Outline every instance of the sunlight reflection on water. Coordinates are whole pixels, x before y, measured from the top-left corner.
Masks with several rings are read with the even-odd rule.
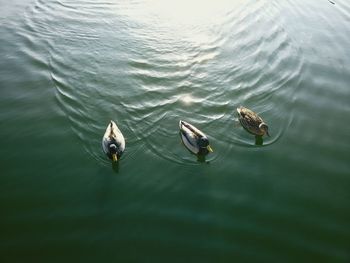
[[[190,105],[193,104],[194,100],[194,99],[191,94],[186,94],[182,96],[181,95],[180,100],[181,102],[186,105]]]

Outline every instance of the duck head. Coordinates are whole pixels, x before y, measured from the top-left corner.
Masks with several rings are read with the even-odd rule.
[[[117,146],[114,144],[110,144],[109,147],[109,151],[112,157],[112,159],[114,162],[118,161],[117,152]]]
[[[209,152],[213,152],[212,148],[210,147],[208,139],[205,137],[200,137],[198,143],[198,144],[201,149],[201,150],[205,150],[205,149]]]
[[[260,128],[263,132],[264,131],[265,134],[270,137],[268,130],[268,125],[266,123],[262,122],[259,126],[259,130]]]

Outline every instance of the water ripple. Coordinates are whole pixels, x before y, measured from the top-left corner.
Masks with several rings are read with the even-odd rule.
[[[45,1],[37,1],[35,7],[27,13],[28,28],[42,36],[48,37],[51,77],[57,92],[57,102],[70,121],[74,133],[78,136],[85,150],[97,160],[102,161],[99,139],[109,119],[116,119],[129,138],[126,144],[140,151],[148,151],[168,161],[186,164],[197,163],[196,158],[187,154],[183,146],[179,145],[178,130],[177,124],[179,119],[186,119],[205,131],[211,139],[213,145],[217,144],[221,150],[208,157],[211,162],[220,161],[236,146],[243,147],[256,147],[254,139],[242,129],[236,126],[235,108],[242,104],[249,107],[261,114],[271,126],[272,137],[265,140],[264,146],[268,146],[278,141],[293,120],[292,106],[295,100],[296,86],[300,84],[299,76],[304,64],[297,54],[299,49],[289,37],[279,17],[278,6],[270,5],[265,1],[260,4],[246,3],[234,11],[226,13],[221,22],[210,25],[171,24],[157,19],[162,18],[149,16],[154,10],[141,10],[142,4],[86,3],[82,9],[80,1],[74,4],[59,0],[55,5],[47,5]],[[98,22],[92,17],[97,14],[102,14],[106,19]],[[62,18],[70,22],[68,26],[58,23]],[[40,20],[36,19],[37,12],[46,13]],[[54,45],[57,38],[66,39],[59,45]],[[125,5],[123,9],[112,9],[118,5]],[[139,17],[131,19],[131,14],[139,13]],[[119,17],[113,16],[113,12],[121,13]],[[114,25],[119,25],[119,29],[114,29]],[[105,31],[98,30],[105,26]],[[120,34],[111,35],[112,31]],[[171,30],[177,33],[171,35]],[[80,68],[83,61],[85,66]],[[227,55],[233,58],[228,60]]]

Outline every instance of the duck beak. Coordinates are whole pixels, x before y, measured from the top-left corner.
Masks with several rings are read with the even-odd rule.
[[[207,149],[209,152],[213,152],[212,148],[211,148],[209,144],[207,147]]]
[[[118,158],[116,154],[112,154],[112,158],[114,162],[117,162],[118,160]]]

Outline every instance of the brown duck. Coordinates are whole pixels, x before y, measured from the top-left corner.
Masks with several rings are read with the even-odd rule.
[[[239,120],[241,124],[248,132],[257,136],[261,136],[265,135],[270,136],[268,130],[268,125],[264,122],[262,118],[258,116],[255,112],[242,106],[240,106],[237,110],[239,116]]]

